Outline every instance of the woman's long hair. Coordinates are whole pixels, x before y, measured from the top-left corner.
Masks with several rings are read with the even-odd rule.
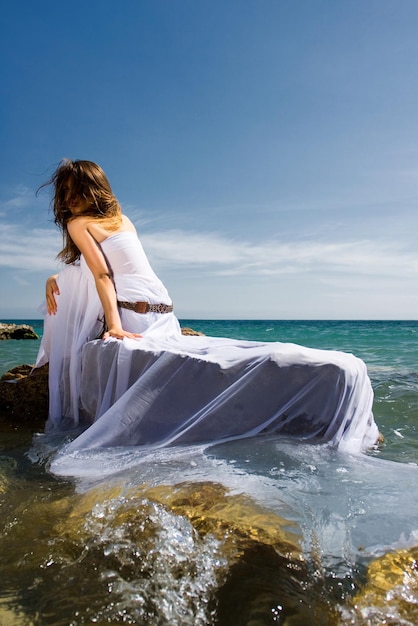
[[[60,163],[52,177],[37,190],[52,184],[54,193],[51,203],[53,210],[55,223],[63,233],[63,249],[56,257],[67,264],[75,263],[80,257],[81,253],[72,240],[68,232],[68,223],[74,216],[71,211],[71,203],[81,201],[87,205],[82,214],[106,222],[106,227],[111,230],[116,228],[120,225],[122,217],[120,205],[113,193],[109,182],[102,168],[92,161],[63,159]]]

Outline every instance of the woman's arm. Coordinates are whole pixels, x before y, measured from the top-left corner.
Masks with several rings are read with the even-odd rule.
[[[88,225],[89,221],[81,216],[72,220],[68,224],[68,232],[73,241],[80,251],[84,258],[93,275],[98,294],[103,307],[106,322],[108,330],[103,336],[104,339],[110,336],[120,339],[125,337],[132,338],[138,338],[142,336],[137,333],[131,333],[123,330],[117,304],[117,299],[114,285],[105,260],[103,255],[96,242],[88,230]]]
[[[51,276],[47,279],[45,288],[46,292],[46,296],[47,312],[51,315],[55,315],[57,311],[57,303],[54,295],[59,295],[60,291],[56,280],[58,275],[56,274]]]

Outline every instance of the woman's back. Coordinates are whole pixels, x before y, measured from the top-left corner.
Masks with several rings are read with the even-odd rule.
[[[143,299],[150,302],[163,302],[168,304],[171,302],[166,288],[154,272],[147,258],[141,243],[134,231],[123,231],[112,234],[102,241],[100,245],[110,267],[119,299],[126,299],[131,302]]]
[[[109,237],[122,232],[131,232],[136,234],[136,230],[129,218],[124,215],[120,215],[120,221],[119,225],[115,224],[115,219],[109,220],[98,217],[94,218],[90,216],[85,216],[81,215],[77,216],[73,219],[86,221],[87,229],[95,240],[100,243]]]

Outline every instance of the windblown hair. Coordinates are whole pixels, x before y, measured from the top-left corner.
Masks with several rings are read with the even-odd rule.
[[[37,190],[52,185],[54,192],[51,202],[54,215],[54,222],[62,232],[63,238],[63,249],[56,257],[67,264],[75,263],[80,257],[81,253],[70,237],[67,226],[69,221],[74,217],[71,211],[71,203],[79,201],[87,202],[87,206],[82,215],[106,222],[106,227],[111,230],[116,229],[121,223],[122,215],[120,206],[112,191],[110,184],[102,168],[92,161],[63,159],[50,179]]]

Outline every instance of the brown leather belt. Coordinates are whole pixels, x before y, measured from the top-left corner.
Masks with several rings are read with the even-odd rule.
[[[169,313],[173,311],[173,305],[161,304],[151,304],[147,302],[126,302],[118,301],[118,306],[126,309],[131,310],[137,313],[144,314],[149,312],[160,313]]]

